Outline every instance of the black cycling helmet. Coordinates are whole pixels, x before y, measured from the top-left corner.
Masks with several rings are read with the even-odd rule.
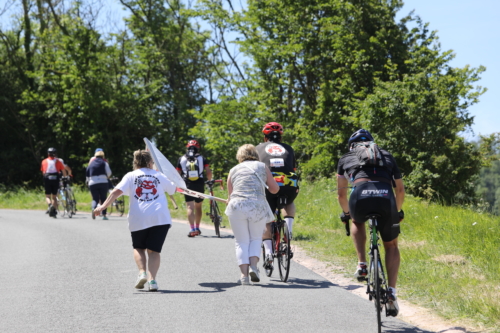
[[[363,129],[359,129],[359,130],[353,133],[350,137],[348,141],[348,146],[351,147],[351,144],[355,142],[366,141],[374,141],[374,139],[371,134],[367,130]]]
[[[57,150],[55,148],[51,147],[52,148],[48,148],[47,153],[51,156],[55,155],[57,152]]]

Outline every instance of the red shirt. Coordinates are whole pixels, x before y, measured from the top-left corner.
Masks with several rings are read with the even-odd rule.
[[[41,169],[42,173],[46,174],[47,173],[58,173],[63,170],[64,170],[64,166],[62,162],[58,159],[54,157],[49,157],[45,159],[44,159],[41,164]]]

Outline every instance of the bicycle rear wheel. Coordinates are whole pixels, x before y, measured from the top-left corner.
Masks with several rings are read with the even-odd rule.
[[[281,225],[279,228],[280,239],[278,255],[279,270],[280,276],[281,281],[285,282],[288,280],[290,267],[291,253],[289,234],[288,228],[286,222],[282,221]]]
[[[60,189],[59,194],[61,198],[58,197],[57,199],[58,207],[58,211],[61,215],[63,218],[66,214],[66,194],[62,189],[61,191]]]
[[[73,192],[71,188],[68,188],[68,197],[70,198],[71,202],[71,209],[72,215],[75,215],[76,213],[76,199]]]
[[[373,249],[372,268],[372,274],[371,278],[373,282],[373,295],[375,307],[376,308],[378,328],[378,332],[381,333],[381,284],[378,261],[380,260],[379,255],[378,248]]]
[[[220,211],[218,205],[216,201],[212,201],[211,212],[211,216],[213,217],[213,221],[215,229],[216,234],[220,239],[220,225],[222,220],[222,216],[220,215]]]
[[[64,189],[65,195],[65,210],[68,215],[69,218],[72,218],[73,212],[73,204],[70,195],[69,191],[65,190]]]
[[[115,200],[116,208],[117,212],[121,215],[119,216],[123,216],[125,209],[125,198],[123,195]]]

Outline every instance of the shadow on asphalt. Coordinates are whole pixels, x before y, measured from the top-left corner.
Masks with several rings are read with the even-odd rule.
[[[385,332],[391,332],[412,333],[435,333],[432,331],[430,331],[423,329],[415,327],[401,327],[401,324],[396,322],[392,322],[384,321],[384,316],[383,314],[382,321],[382,331]],[[440,331],[442,332],[444,333],[444,331]]]
[[[200,236],[196,236],[196,238],[215,238],[215,239],[219,238],[215,235],[211,235],[207,236],[203,234]],[[222,239],[234,239],[234,236],[232,235],[224,235],[220,237]]]
[[[301,289],[312,288],[316,289],[321,288],[329,288],[335,286],[335,285],[328,281],[317,280],[307,279],[301,279],[295,278],[289,280],[285,283],[282,283],[278,280],[275,281],[280,283],[276,284],[273,283],[269,284],[258,284],[256,285],[265,288],[276,288],[297,289]]]

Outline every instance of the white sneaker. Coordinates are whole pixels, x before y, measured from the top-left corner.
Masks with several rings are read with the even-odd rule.
[[[138,276],[135,286],[136,289],[143,289],[145,284],[147,281],[147,276],[146,272],[142,272],[144,273],[140,273]]]
[[[241,277],[238,281],[239,284],[244,285],[250,285],[249,277],[248,276],[246,277]]]
[[[394,295],[390,289],[387,292],[387,315],[395,317],[397,316],[399,312],[399,308],[396,295]]]
[[[155,280],[151,280],[150,282],[149,280],[149,291],[157,291],[158,289],[158,285],[156,281]]]
[[[260,282],[259,271],[257,267],[255,266],[250,266],[249,270],[249,274],[252,282]]]

